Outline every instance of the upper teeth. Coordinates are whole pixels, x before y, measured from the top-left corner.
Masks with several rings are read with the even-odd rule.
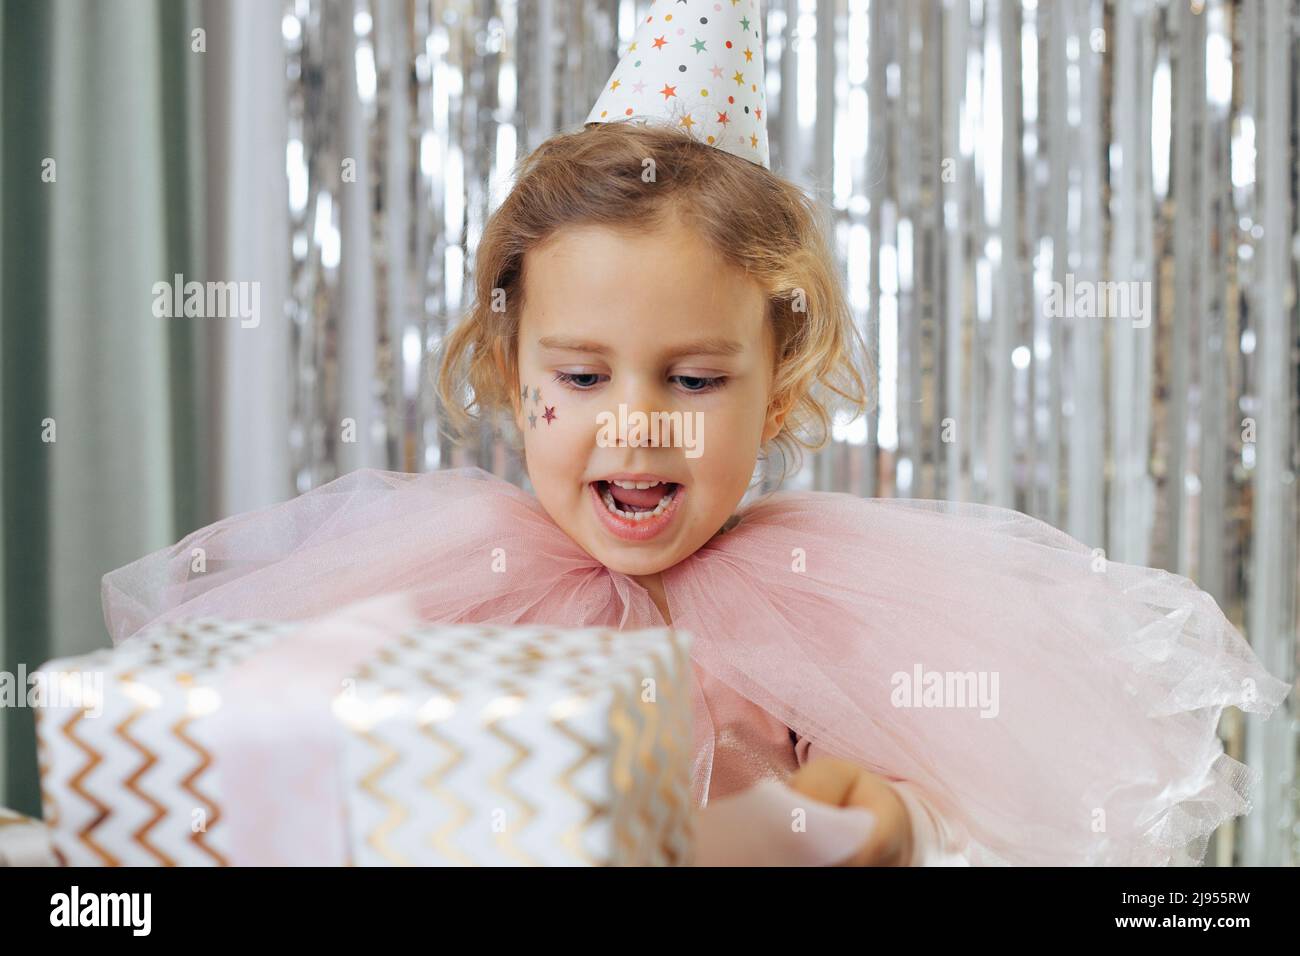
[[[644,490],[661,484],[663,482],[657,481],[638,481],[616,480],[610,480],[610,483],[626,489],[639,489]]]

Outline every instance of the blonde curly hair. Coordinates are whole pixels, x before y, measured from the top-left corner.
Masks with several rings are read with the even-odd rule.
[[[731,264],[757,282],[767,295],[766,313],[776,339],[772,402],[786,412],[780,431],[771,440],[786,464],[801,461],[802,449],[816,451],[831,441],[831,424],[840,408],[856,416],[870,409],[874,382],[867,350],[853,320],[819,207],[800,188],[759,165],[706,144],[673,127],[619,122],[598,124],[548,139],[518,165],[513,189],[488,220],[474,255],[474,299],[466,317],[449,332],[439,350],[435,385],[452,440],[462,444],[481,434],[481,424],[499,416],[506,440],[518,451],[523,444],[510,416],[517,390],[517,336],[524,303],[524,256],[565,225],[592,224],[627,232],[651,229],[673,210]],[[654,179],[642,178],[648,160],[653,160]],[[765,444],[760,459],[766,461],[772,450]]]

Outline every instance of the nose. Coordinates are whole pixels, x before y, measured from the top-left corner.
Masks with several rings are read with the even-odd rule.
[[[620,386],[609,391],[614,406],[608,410],[619,420],[628,422],[625,444],[632,447],[671,446],[676,439],[671,413],[675,410],[675,398],[668,383],[650,373],[634,373],[624,375]],[[640,430],[632,426],[637,412],[644,416]],[[620,445],[624,443],[620,435]]]

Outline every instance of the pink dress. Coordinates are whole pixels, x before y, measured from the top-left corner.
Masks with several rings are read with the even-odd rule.
[[[660,576],[673,625],[692,634],[695,743],[693,775],[697,803],[785,774],[822,752],[849,760],[896,782],[916,830],[917,862],[959,861],[976,865],[1143,865],[1198,862],[1215,827],[1248,810],[1257,772],[1225,754],[1216,730],[1224,706],[1269,715],[1291,688],[1267,672],[1209,594],[1179,574],[1096,559],[1091,548],[1035,518],[994,506],[923,500],[871,499],[826,492],[774,492],[743,508],[735,525]],[[557,527],[531,494],[478,468],[414,475],[362,470],[285,503],[220,521],[104,577],[105,620],[115,642],[156,621],[191,617],[291,620],[313,617],[366,598],[399,592],[411,596],[419,617],[430,622],[537,623],[559,626],[656,627],[665,622],[646,589],[598,563]]]
[[[758,706],[707,674],[700,673],[699,678],[715,730],[713,767],[709,790],[709,799],[727,797],[744,790],[766,778],[782,780],[815,757],[828,756],[808,737],[799,735]],[[893,784],[907,809],[913,832],[913,855],[908,866],[963,865],[966,861],[960,854],[964,842],[925,797],[923,789],[909,781],[893,778]]]

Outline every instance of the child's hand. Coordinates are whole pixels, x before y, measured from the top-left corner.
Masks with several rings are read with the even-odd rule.
[[[789,787],[818,801],[841,807],[861,807],[870,810],[876,816],[877,824],[864,844],[839,866],[906,866],[911,859],[913,851],[913,835],[911,821],[902,799],[887,780],[848,761],[820,756],[812,760],[787,778],[786,782]]]
[[[745,790],[709,801],[706,807],[695,809],[695,865],[708,867],[791,866],[828,866],[842,863],[863,843],[877,822],[872,812],[857,807],[843,808],[815,800],[774,778],[765,778]]]

